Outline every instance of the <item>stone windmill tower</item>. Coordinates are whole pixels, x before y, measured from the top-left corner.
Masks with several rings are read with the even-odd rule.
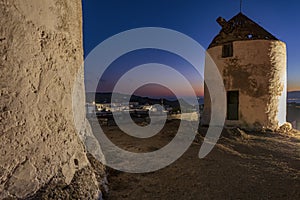
[[[217,66],[222,77],[227,95],[227,113],[225,125],[230,126],[236,126],[244,128],[257,129],[265,128],[274,130],[286,122],[286,101],[287,85],[286,62],[286,46],[284,42],[280,41],[274,36],[256,23],[241,12],[228,21],[220,17],[216,20],[222,28],[218,35],[214,38],[207,50],[208,53]],[[204,95],[205,95],[204,101],[205,105],[202,123],[209,125],[211,108],[211,101],[208,89],[205,87]],[[212,79],[207,70],[209,66],[206,66],[205,73],[205,80]]]

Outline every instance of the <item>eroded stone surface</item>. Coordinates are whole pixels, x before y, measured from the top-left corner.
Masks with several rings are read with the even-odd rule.
[[[233,125],[245,128],[256,129],[270,129],[275,130],[286,122],[286,90],[287,86],[286,77],[286,46],[283,42],[275,40],[253,40],[249,41],[237,41],[233,42],[233,57],[222,58],[222,45],[213,47],[208,49],[208,53],[212,58],[216,64],[223,79],[226,91],[232,91],[237,90],[240,92],[239,101],[239,120],[234,121],[230,120],[226,120],[226,125]],[[205,87],[205,109],[203,119],[203,124],[208,124],[209,120],[211,103],[208,90]],[[206,69],[205,80],[213,79],[213,75],[209,76],[210,70]]]
[[[216,20],[222,27],[219,33],[212,41],[207,51],[208,55],[213,59],[219,70],[218,72],[212,71],[208,61],[205,70],[205,81],[207,84],[215,82],[215,74],[218,73],[222,76],[226,93],[233,90],[238,98],[232,105],[234,116],[225,122],[226,125],[230,125],[253,129],[267,129],[276,130],[286,122],[287,77],[286,68],[287,64],[286,57],[286,47],[285,43],[280,41],[274,36],[242,13],[241,12],[228,21],[220,17]],[[211,100],[209,93],[215,91],[208,91],[208,85],[205,84],[204,93],[205,98],[204,100],[205,106],[201,124],[208,125],[210,122],[211,109],[213,105],[216,110],[223,110],[214,103],[214,99]],[[228,104],[227,111],[230,111]]]
[[[61,181],[68,185],[74,179],[74,175],[79,171],[87,169],[89,164],[84,147],[76,132],[73,119],[72,106],[72,88],[79,69],[82,71],[83,53],[82,42],[81,1],[39,0],[0,0],[0,7],[0,81],[1,85],[0,122],[0,199],[8,197],[17,198],[24,198],[32,194],[45,185],[61,171]],[[82,109],[84,103],[76,105]]]

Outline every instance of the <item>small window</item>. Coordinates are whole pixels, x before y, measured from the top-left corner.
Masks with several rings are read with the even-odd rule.
[[[232,57],[233,55],[233,44],[231,43],[229,44],[227,44],[223,45],[222,53],[222,57],[224,58],[228,57]]]

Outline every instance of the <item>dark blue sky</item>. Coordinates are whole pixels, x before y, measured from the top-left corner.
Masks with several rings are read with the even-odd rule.
[[[220,29],[219,25],[215,21],[217,17],[221,16],[228,20],[239,12],[240,0],[212,0],[208,1],[194,0],[127,0],[111,0],[107,1],[103,0],[83,0],[84,22],[84,42],[85,56],[97,45],[109,37],[126,30],[141,27],[162,27],[172,29],[184,33],[197,41],[206,48]],[[282,41],[286,42],[288,51],[288,84],[289,90],[300,90],[300,52],[298,49],[300,45],[300,1],[296,0],[281,1],[267,0],[243,0],[243,13],[255,21]],[[129,55],[116,61],[113,65],[111,71],[106,74],[106,77],[111,76],[122,68],[124,72],[134,65],[153,60],[162,62],[166,59],[173,57],[162,51],[161,53],[167,55],[163,59],[157,51],[146,51],[144,52],[136,52],[143,58],[139,58]],[[182,61],[177,61],[177,65],[183,64],[182,68],[186,67]],[[199,80],[195,80],[195,82],[202,80],[199,76]],[[114,76],[119,77],[120,73]],[[187,69],[184,73],[189,73]],[[175,64],[174,59],[171,63]],[[87,75],[92,72],[86,72]]]

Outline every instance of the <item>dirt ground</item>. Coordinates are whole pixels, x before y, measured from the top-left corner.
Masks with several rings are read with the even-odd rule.
[[[132,174],[118,171],[111,169],[108,170],[109,192],[106,196],[106,199],[114,200],[115,199],[174,199],[300,199],[300,136],[299,132],[294,131],[288,134],[281,134],[269,132],[259,133],[261,132],[244,132],[237,129],[228,129],[224,130],[218,143],[210,154],[203,159],[198,158],[199,151],[206,129],[202,127],[194,142],[181,158],[169,166],[157,171],[151,173],[137,174]],[[149,139],[135,139],[125,134],[115,126],[102,126],[105,132],[112,141],[120,147],[133,152],[144,152],[153,151],[158,149],[170,142],[176,133],[179,121],[173,120],[168,122],[163,130],[155,136]]]

